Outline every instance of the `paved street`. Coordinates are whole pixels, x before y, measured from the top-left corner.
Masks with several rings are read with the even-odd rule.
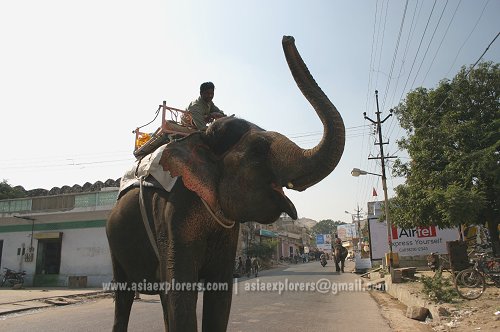
[[[392,331],[382,317],[376,304],[367,292],[360,290],[359,278],[355,274],[347,273],[338,275],[332,272],[334,264],[330,261],[324,269],[318,262],[314,262],[265,271],[257,278],[242,278],[238,280],[238,289],[234,292],[232,310],[227,331],[330,331],[334,330],[359,331],[368,328],[379,331]],[[113,303],[111,298],[104,298],[73,305],[43,309],[0,317],[0,331],[110,331],[113,317]],[[163,331],[161,305],[157,296],[143,296],[141,300],[134,303],[129,327],[129,331]],[[201,297],[198,306],[199,329],[201,330]],[[338,287],[347,287],[351,291],[345,290],[333,294]],[[352,263],[348,264],[346,271],[352,270]],[[316,287],[325,287],[320,292]]]

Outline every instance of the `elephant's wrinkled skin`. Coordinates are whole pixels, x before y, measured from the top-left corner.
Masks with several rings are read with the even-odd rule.
[[[341,116],[311,76],[295,47],[293,37],[284,36],[283,46],[290,69],[301,91],[314,108],[325,128],[321,142],[313,149],[303,150],[279,133],[266,131],[244,120],[232,117],[223,118],[213,123],[205,133],[197,132],[181,140],[168,144],[159,163],[174,176],[181,176],[170,193],[144,188],[145,202],[150,220],[154,220],[155,227],[154,231],[160,259],[159,263],[148,239],[140,213],[138,188],[130,190],[119,199],[107,222],[107,232],[112,258],[114,277],[116,282],[185,282],[225,282],[228,286],[227,291],[205,292],[203,296],[203,331],[226,331],[232,298],[232,275],[240,222],[255,221],[265,224],[273,223],[283,211],[296,220],[297,213],[293,204],[283,193],[283,187],[302,191],[320,181],[330,173],[338,163],[343,151],[345,139],[345,130]],[[197,331],[196,304],[198,292],[171,290],[167,293],[159,292],[163,308],[166,331]],[[116,291],[114,331],[126,331],[134,295],[133,291]],[[201,200],[203,199],[225,225],[236,222],[234,228],[223,228],[211,215]]]

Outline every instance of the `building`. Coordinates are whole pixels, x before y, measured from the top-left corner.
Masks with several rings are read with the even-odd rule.
[[[59,286],[100,287],[103,282],[108,282],[112,280],[112,272],[110,254],[105,229],[106,219],[117,198],[118,188],[114,187],[102,187],[99,191],[24,198],[0,201],[0,267],[26,272],[25,284],[29,286]]]
[[[31,286],[101,287],[103,282],[109,282],[113,279],[110,253],[105,228],[107,218],[117,199],[120,179],[79,186],[56,188],[50,190],[38,189],[26,193],[29,197],[17,199],[0,200],[0,269],[8,268],[18,271],[26,271],[25,285]],[[254,222],[241,224],[237,255],[244,256],[251,243],[277,242],[276,252],[273,256],[273,260],[306,252],[311,240],[307,227],[294,221],[284,213],[274,224],[264,225]]]

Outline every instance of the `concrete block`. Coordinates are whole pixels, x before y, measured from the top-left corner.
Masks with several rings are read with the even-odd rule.
[[[402,281],[402,273],[401,269],[393,269],[391,272],[392,282],[395,283],[401,283]]]
[[[429,314],[429,309],[428,309],[424,307],[413,306],[409,306],[407,309],[406,316],[407,317],[415,320],[424,321]]]
[[[86,288],[87,286],[87,276],[69,276],[68,279],[68,288]]]

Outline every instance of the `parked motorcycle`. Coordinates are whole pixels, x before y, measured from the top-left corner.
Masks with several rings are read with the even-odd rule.
[[[6,268],[4,268],[5,271],[0,284],[0,287],[2,287],[6,284],[11,285],[9,286],[20,285],[18,284],[23,285],[24,283],[24,277],[27,273],[25,271],[17,272],[13,270]]]

